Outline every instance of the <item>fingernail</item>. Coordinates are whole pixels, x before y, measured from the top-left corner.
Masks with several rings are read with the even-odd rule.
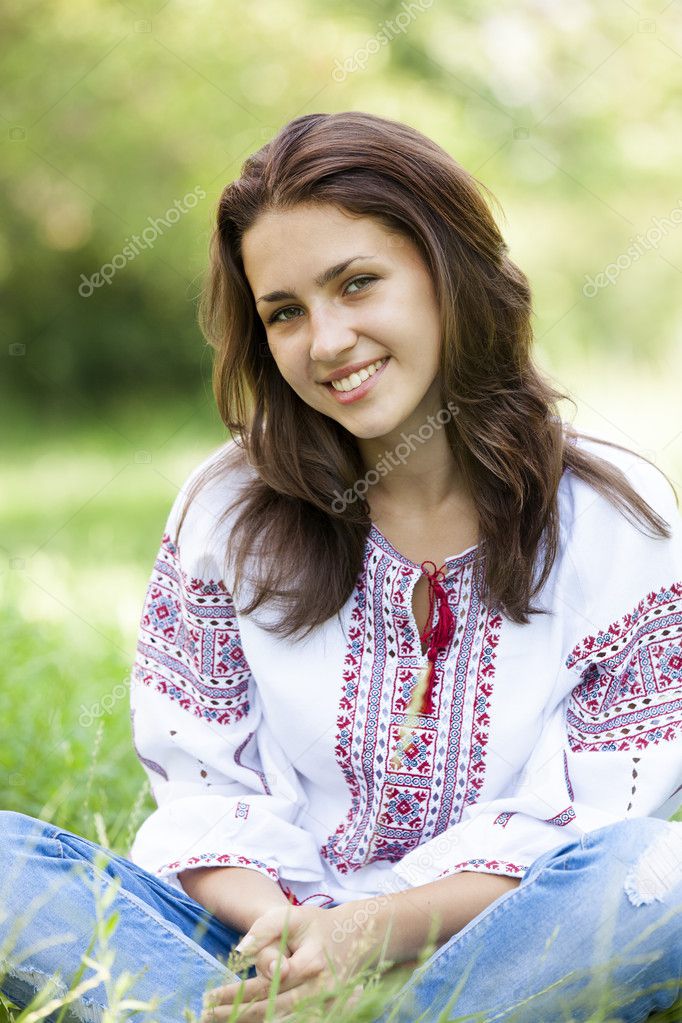
[[[273,960],[267,968],[266,973],[269,978],[271,978],[274,976],[276,961]]]

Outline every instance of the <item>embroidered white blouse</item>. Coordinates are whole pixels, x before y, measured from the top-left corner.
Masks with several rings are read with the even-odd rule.
[[[134,744],[159,807],[138,828],[130,859],[180,889],[177,872],[197,866],[241,866],[270,877],[293,902],[324,906],[420,885],[463,870],[521,877],[540,854],[628,816],[671,817],[682,801],[682,523],[671,488],[659,470],[633,455],[582,438],[578,444],[621,467],[634,487],[671,526],[673,539],[653,538],[568,470],[559,484],[560,546],[551,574],[534,603],[550,611],[521,626],[480,601],[471,584],[476,546],[446,559],[442,584],[455,617],[454,634],[434,662],[430,714],[408,715],[409,700],[424,659],[412,609],[412,591],[423,569],[406,558],[372,525],[354,590],[340,612],[302,641],[273,636],[261,627],[270,616],[261,609],[253,617],[237,613],[222,565],[229,522],[213,536],[212,529],[250,466],[208,484],[191,505],[178,542],[175,525],[188,487],[217,451],[192,472],[170,510],[144,602],[131,684]]]

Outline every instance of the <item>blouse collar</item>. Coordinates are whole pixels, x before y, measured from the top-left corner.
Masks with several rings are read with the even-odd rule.
[[[414,572],[423,573],[421,565],[413,562],[400,553],[381,532],[374,522],[370,524],[369,537],[379,549],[393,560]],[[465,564],[474,559],[476,551],[481,547],[478,543],[455,555],[448,556],[441,565],[445,574],[452,571],[460,565]]]

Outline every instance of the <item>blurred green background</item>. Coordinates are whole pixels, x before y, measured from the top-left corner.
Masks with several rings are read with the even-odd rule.
[[[676,481],[682,479],[682,305],[682,13],[678,3],[494,2],[352,2],[337,6],[313,0],[262,0],[251,6],[215,0],[191,3],[76,0],[35,3],[6,0],[0,13],[3,158],[0,222],[1,430],[4,468],[0,507],[2,689],[4,709],[2,806],[44,817],[124,852],[138,822],[154,805],[131,748],[126,688],[145,589],[169,507],[188,472],[226,437],[210,395],[211,354],[195,321],[216,202],[245,159],[291,118],[310,112],[360,109],[407,122],[435,139],[494,192],[501,204],[500,224],[514,258],[533,284],[538,362],[576,402],[561,411],[578,425],[652,457]],[[94,288],[92,275],[113,264],[110,282]],[[131,239],[156,235],[144,248]]]

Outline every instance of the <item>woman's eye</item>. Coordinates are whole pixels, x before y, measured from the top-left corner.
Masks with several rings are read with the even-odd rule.
[[[299,308],[294,306],[289,306],[275,312],[268,320],[268,325],[285,322],[289,322],[293,317],[287,317],[283,319],[278,318],[283,314]],[[346,286],[346,290],[352,285],[362,281],[367,281],[371,282],[377,279],[369,275],[359,275],[349,281]],[[359,290],[364,290],[369,286],[366,285]],[[349,292],[352,294],[358,293],[356,292]]]
[[[271,316],[268,320],[268,326],[278,322],[286,322],[289,320],[282,320],[278,319],[282,314],[287,312],[292,309],[294,309],[297,307],[286,307],[286,308],[279,310]]]
[[[360,276],[353,278],[346,287],[350,287],[350,285],[363,280],[372,281],[376,279],[368,275],[360,275]],[[360,289],[363,290],[365,289]]]

